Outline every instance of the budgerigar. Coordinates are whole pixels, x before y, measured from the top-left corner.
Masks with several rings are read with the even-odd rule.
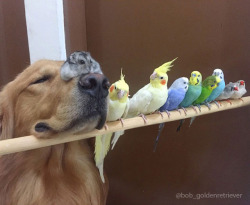
[[[184,100],[180,103],[179,107],[188,108],[186,107],[192,106],[195,111],[197,112],[197,110],[193,107],[192,103],[200,96],[202,89],[201,82],[202,84],[202,76],[200,72],[198,71],[193,71],[191,74],[189,82],[189,86],[186,94]],[[183,123],[184,123],[184,119],[180,121],[180,125],[178,126],[177,131],[180,131],[180,129]]]
[[[217,88],[219,81],[220,83],[220,78],[217,76],[210,76],[206,78],[202,83],[202,90],[201,94],[193,103],[193,105],[199,105],[203,103],[205,103],[206,100],[211,94],[214,89]],[[207,102],[206,105],[210,108],[209,104]]]
[[[207,105],[208,108],[211,109],[209,103],[206,103],[205,101],[211,94],[213,90],[217,87],[219,82],[220,82],[220,78],[217,76],[212,76],[214,75],[207,77],[202,83],[202,89],[201,94],[198,98],[198,99],[193,102],[193,105],[195,105],[199,107],[200,110],[200,104],[204,104]],[[195,117],[192,117],[190,121],[190,127],[193,121],[194,121]]]
[[[188,78],[184,77],[181,77],[174,81],[172,85],[170,87],[168,91],[168,97],[165,103],[160,109],[161,112],[165,111],[167,112],[178,108],[179,105],[183,100],[188,89]],[[156,149],[159,139],[161,133],[164,127],[165,123],[161,123],[159,126],[159,129],[157,137],[155,142],[154,151],[156,151]]]
[[[124,77],[121,72],[121,79],[118,81],[112,84],[109,89],[109,103],[108,110],[107,121],[114,121],[125,117],[127,113],[129,104],[129,98],[128,100],[129,91],[129,87],[127,83],[125,82]],[[103,171],[104,159],[109,149],[110,145],[111,138],[113,133],[109,133],[104,135],[96,136],[95,149],[95,158],[96,166],[98,167],[102,181],[105,182]],[[118,131],[115,135],[113,145],[113,147],[121,134],[122,136],[122,132]]]
[[[234,83],[230,82],[230,83],[226,85],[223,91],[216,99],[217,100],[225,100],[230,99],[232,95],[233,95],[235,91],[238,91],[238,88],[236,83]]]
[[[247,92],[245,86],[245,82],[244,80],[240,80],[236,82],[238,89],[238,91],[235,91],[230,98],[233,99],[239,99]]]
[[[212,75],[217,76],[220,78],[220,82],[219,82],[217,87],[213,90],[211,94],[211,95],[204,101],[208,103],[214,101],[217,106],[219,107],[219,105],[215,100],[223,91],[225,87],[224,73],[223,72],[221,69],[217,68],[218,69],[215,69]]]
[[[129,103],[129,109],[127,118],[128,117],[133,117],[139,115],[141,115],[146,123],[146,119],[144,115],[152,113],[156,111],[166,102],[168,95],[168,90],[167,86],[168,78],[167,71],[169,71],[172,66],[172,63],[177,59],[171,60],[173,61],[168,62],[157,68],[156,68],[150,77],[150,83],[145,86],[139,90],[136,94],[134,94]]]

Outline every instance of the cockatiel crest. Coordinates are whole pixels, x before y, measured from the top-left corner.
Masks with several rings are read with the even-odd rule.
[[[164,86],[166,85],[168,81],[168,77],[167,72],[171,70],[169,69],[174,66],[171,64],[178,58],[176,58],[171,61],[165,63],[159,67],[155,69],[151,76],[150,77],[150,83],[151,83],[153,87],[157,87]]]
[[[194,71],[191,73],[190,80],[191,81],[189,81],[191,85],[200,85],[202,81],[202,76],[200,72],[198,71]]]
[[[119,100],[120,102],[124,102],[126,101],[129,94],[129,87],[127,83],[126,83],[124,79],[125,77],[122,73],[122,69],[121,72],[120,80],[112,84],[110,88],[109,89],[109,95],[111,100]]]

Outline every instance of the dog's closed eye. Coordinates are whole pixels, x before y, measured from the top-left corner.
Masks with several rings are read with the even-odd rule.
[[[47,75],[45,76],[44,76],[31,83],[31,85],[36,84],[42,83],[50,79],[52,77],[48,75]]]

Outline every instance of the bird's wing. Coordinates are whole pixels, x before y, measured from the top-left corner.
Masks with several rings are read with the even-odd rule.
[[[112,149],[111,147],[112,151],[114,147],[118,140],[120,136],[124,134],[126,132],[123,130],[119,131],[118,131],[114,133],[114,136],[111,143],[112,145]],[[126,105],[123,116],[121,117],[124,118],[128,115],[127,114],[129,109],[129,99],[128,97],[126,104]]]
[[[139,90],[132,98],[129,103],[129,108],[128,115],[129,117],[133,117],[141,113],[146,112],[149,105],[153,97],[153,96],[149,90],[148,89],[150,85],[148,84]]]
[[[125,118],[127,116],[129,108],[129,99],[128,97],[126,104],[126,106],[124,112],[122,116],[122,118]]]

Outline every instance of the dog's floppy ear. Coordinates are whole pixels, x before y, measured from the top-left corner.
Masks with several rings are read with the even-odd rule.
[[[11,138],[13,137],[14,123],[14,112],[12,107],[12,103],[10,99],[9,100],[7,96],[3,96],[3,93],[0,93],[0,140]]]

